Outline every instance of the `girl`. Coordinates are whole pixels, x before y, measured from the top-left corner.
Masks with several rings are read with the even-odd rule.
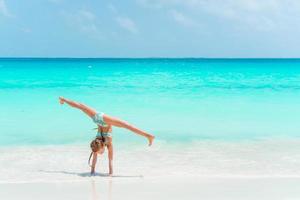
[[[113,156],[112,133],[112,126],[120,127],[121,128],[125,128],[139,135],[143,136],[147,138],[150,146],[151,146],[153,141],[155,137],[152,135],[126,122],[114,117],[108,115],[101,112],[98,112],[91,108],[83,104],[61,97],[59,97],[60,105],[66,103],[71,106],[75,108],[79,109],[92,118],[93,122],[96,123],[98,131],[96,137],[90,144],[92,152],[90,156],[89,163],[92,156],[93,156],[91,168],[91,174],[93,175],[95,172],[95,168],[97,160],[97,154],[103,154],[106,146],[108,151],[109,167],[109,175],[113,174]]]

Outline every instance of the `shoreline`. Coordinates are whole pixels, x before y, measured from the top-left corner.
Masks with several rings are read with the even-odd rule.
[[[90,61],[98,61],[96,60],[104,61],[106,60],[111,61],[115,60],[116,61],[131,61],[140,60],[138,61],[145,60],[167,60],[171,61],[190,60],[208,61],[219,60],[232,60],[230,61],[239,60],[237,61],[258,60],[264,61],[271,60],[271,61],[278,60],[294,60],[299,61],[300,57],[0,57],[0,61],[18,60],[22,61],[45,60],[45,61],[49,60],[74,61],[83,61],[81,60]]]

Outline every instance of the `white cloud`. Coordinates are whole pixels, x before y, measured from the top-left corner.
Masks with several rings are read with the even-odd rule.
[[[139,31],[134,21],[131,19],[127,17],[117,17],[116,20],[121,27],[127,30],[132,33],[137,34]]]
[[[83,10],[79,10],[78,15],[83,18],[89,21],[94,21],[96,17],[95,16],[91,11],[86,10],[82,9]]]
[[[6,17],[11,17],[12,15],[8,9],[6,5],[5,0],[0,0],[0,15],[2,15]]]
[[[202,8],[203,9],[210,8],[208,9],[221,7],[224,8],[233,8],[246,10],[257,11],[263,10],[270,9],[270,10],[277,9],[283,4],[289,4],[293,2],[299,2],[296,0],[290,0],[286,1],[276,0],[183,0],[137,0],[138,2],[139,3],[145,6],[149,6],[158,8],[162,8],[168,6],[178,6],[196,9]]]
[[[139,33],[139,30],[136,24],[131,18],[124,16],[122,16],[119,12],[119,11],[115,5],[111,3],[110,2],[107,6],[109,10],[113,13],[115,20],[121,28],[122,28],[130,32],[130,33],[137,34]]]
[[[178,9],[182,10],[182,15],[172,13],[177,19],[177,21],[185,21],[185,19],[192,19],[188,16],[198,16],[198,18],[192,18],[194,22],[198,24],[204,14],[208,16],[218,17],[222,20],[231,20],[235,24],[239,26],[251,26],[258,29],[262,26],[264,30],[275,28],[279,24],[284,26],[284,20],[293,21],[297,18],[300,18],[300,1],[296,0],[288,0],[284,1],[280,0],[137,0],[140,5],[152,8],[170,10]]]
[[[69,25],[76,28],[80,31],[84,33],[88,36],[97,39],[103,39],[103,35],[101,29],[100,30],[99,20],[97,20],[97,18],[94,14],[94,13],[90,11],[85,9],[82,9],[74,13],[67,12],[63,12],[63,14],[65,17]]]
[[[180,24],[184,26],[192,27],[197,26],[197,23],[192,19],[186,16],[182,13],[176,10],[171,10],[170,13],[175,21]]]

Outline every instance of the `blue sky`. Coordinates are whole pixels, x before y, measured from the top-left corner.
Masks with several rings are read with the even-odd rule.
[[[0,57],[7,57],[100,57],[300,57],[300,1],[294,0],[164,0],[30,0],[23,1],[16,0],[0,0]]]

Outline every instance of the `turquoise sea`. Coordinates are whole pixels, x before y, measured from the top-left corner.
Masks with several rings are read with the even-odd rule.
[[[0,165],[4,164],[11,158],[9,149],[18,148],[19,153],[27,152],[29,157],[35,150],[31,149],[40,148],[49,156],[62,148],[69,147],[83,153],[78,163],[86,162],[85,155],[89,153],[88,143],[96,135],[94,122],[79,111],[58,103],[58,97],[63,96],[86,104],[98,110],[125,120],[155,135],[157,139],[149,154],[162,163],[167,158],[172,164],[172,159],[191,159],[191,169],[187,170],[182,166],[172,172],[201,170],[197,174],[236,174],[240,175],[265,174],[300,175],[298,158],[300,129],[300,59],[69,59],[1,58],[0,63],[0,155]],[[122,150],[115,150],[126,154],[125,149],[139,152],[136,148],[145,149],[147,141],[125,130],[116,128],[113,132],[115,144]],[[276,164],[259,170],[254,163],[268,162],[271,158]],[[228,162],[242,162],[235,170]],[[12,177],[3,172],[1,176],[10,181]],[[52,157],[53,166],[57,167],[56,157]],[[226,167],[221,169],[215,167],[220,163]],[[86,165],[74,169],[85,169]],[[148,166],[154,167],[147,159]],[[134,163],[135,156],[130,157]]]

